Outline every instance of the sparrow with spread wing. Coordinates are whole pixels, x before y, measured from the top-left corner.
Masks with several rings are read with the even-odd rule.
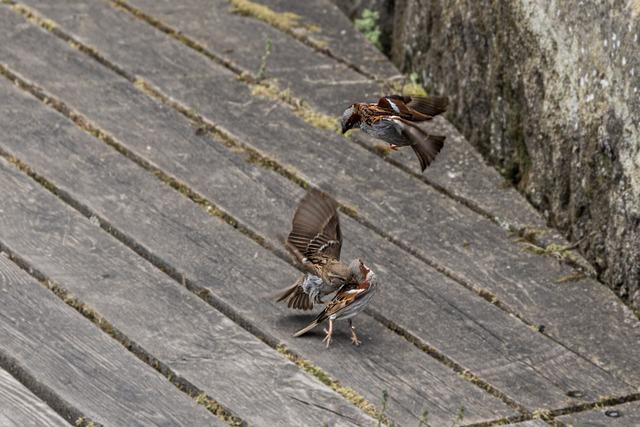
[[[304,310],[313,309],[313,304],[322,303],[323,298],[330,294],[334,293],[350,280],[355,268],[340,261],[340,255],[342,239],[336,201],[326,194],[317,190],[310,190],[300,202],[292,221],[292,229],[286,241],[286,247],[307,272],[290,287],[286,289],[277,297],[277,301],[287,301],[289,307]]]
[[[394,95],[381,97],[377,103],[355,103],[343,112],[341,120],[342,133],[353,128],[360,128],[363,132],[389,143],[391,149],[395,150],[400,146],[411,146],[419,159],[422,171],[432,162],[443,147],[445,136],[431,135],[415,124],[430,120],[434,117],[445,112],[448,105],[448,97],[421,97]]]
[[[348,318],[352,329],[352,340],[355,345],[360,344],[350,319],[363,309],[373,294],[374,273],[358,259],[352,260],[348,266],[340,260],[342,239],[336,201],[327,194],[317,190],[310,190],[301,201],[293,217],[292,228],[285,244],[307,272],[291,286],[286,289],[277,297],[277,301],[287,301],[289,307],[308,310],[318,303],[325,303],[324,298],[332,294],[336,294],[324,310],[312,324],[295,334],[302,335],[326,319],[330,319],[326,339],[327,347],[331,340],[334,319]]]

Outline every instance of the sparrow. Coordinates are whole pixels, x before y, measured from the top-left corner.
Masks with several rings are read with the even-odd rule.
[[[415,123],[430,120],[434,117],[446,111],[448,104],[448,97],[419,97],[411,96],[391,95],[380,98],[377,103],[357,103],[353,104],[343,112],[341,119],[342,133],[353,128],[359,128],[364,132],[389,144],[392,150],[396,150],[400,146],[411,146],[419,159],[422,171],[432,162],[443,147],[445,137],[428,134]]]
[[[352,277],[350,282],[346,284],[339,290],[331,301],[324,309],[309,325],[295,333],[294,337],[300,336],[314,328],[325,320],[329,320],[329,328],[324,330],[326,335],[323,340],[328,348],[332,340],[333,328],[333,322],[336,320],[347,319],[352,334],[351,339],[352,343],[357,346],[362,342],[357,338],[356,330],[352,322],[352,318],[362,311],[369,303],[375,292],[377,285],[377,281],[375,273],[360,260],[358,258],[358,273]]]
[[[294,284],[278,294],[276,301],[287,301],[289,308],[308,310],[312,309],[314,304],[324,303],[323,299],[329,295],[335,293],[344,285],[350,281],[353,275],[359,273],[355,260],[348,266],[340,260],[342,239],[336,201],[327,194],[317,190],[310,190],[300,202],[293,216],[291,231],[288,236],[285,245],[305,270],[305,274],[293,283]]]
[[[312,189],[301,200],[294,214],[291,231],[288,236],[285,244],[305,270],[305,274],[278,296],[277,301],[287,301],[289,307],[306,310],[313,308],[314,304],[325,304],[325,297],[335,294],[325,308],[310,325],[297,332],[294,336],[299,336],[307,332],[325,320],[329,319],[329,326],[324,341],[329,347],[333,332],[333,321],[339,319],[348,319],[352,334],[352,341],[356,346],[361,343],[357,336],[351,318],[360,312],[368,303],[375,287],[375,274],[359,259],[352,260],[348,265],[340,260],[342,237],[337,209],[338,204],[332,197],[318,190]]]

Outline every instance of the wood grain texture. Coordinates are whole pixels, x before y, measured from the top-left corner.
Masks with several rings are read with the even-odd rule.
[[[18,361],[6,363],[17,364],[33,378],[30,387],[40,389],[42,393],[51,394],[93,421],[108,425],[164,426],[225,425],[218,419],[181,392],[157,372],[142,362],[43,287],[4,256],[0,256],[0,337],[0,359]],[[0,178],[1,187],[20,186],[20,182],[10,181],[3,173]],[[9,212],[3,204],[2,223],[6,225]],[[47,223],[32,223],[34,227],[47,228]],[[11,199],[3,195],[3,200],[11,200],[11,204],[20,204],[19,200]],[[74,240],[67,240],[66,245],[73,245]],[[34,200],[26,203],[33,209]],[[0,161],[3,170],[7,165]],[[3,241],[6,234],[3,226]],[[76,419],[69,420],[73,424]]]
[[[588,411],[558,417],[557,419],[562,422],[568,427],[635,427],[640,426],[640,402],[631,402],[629,403]]]
[[[176,47],[179,56],[174,56],[171,67],[188,63],[188,69],[206,67],[214,69],[207,74],[176,78],[173,74],[164,75],[158,67],[155,73],[142,74],[171,96],[194,108],[240,140],[292,167],[313,184],[330,188],[341,201],[355,208],[362,219],[371,223],[420,256],[432,260],[474,286],[488,290],[533,324],[545,326],[545,333],[627,382],[640,385],[640,360],[629,361],[627,355],[639,351],[640,323],[630,310],[625,307],[610,290],[590,279],[561,284],[555,282],[573,270],[550,259],[527,253],[497,226],[378,159],[374,156],[334,135],[309,128],[285,108],[250,96],[247,89],[221,68],[190,51]],[[153,43],[170,43],[165,36],[150,28],[128,21],[124,15],[116,17],[121,26],[130,23],[118,32],[100,33],[92,26],[94,19],[69,21],[65,29],[91,42],[108,58],[117,58],[117,63],[124,68],[137,67]],[[64,94],[72,93],[76,84],[63,74],[59,77],[40,76],[37,71],[23,70],[41,83],[54,80],[58,88],[64,87]],[[7,36],[16,39],[26,37],[25,32],[14,34],[9,30]],[[92,100],[86,99],[79,109],[87,109]],[[19,63],[24,55],[8,53]],[[584,307],[589,307],[590,315],[584,317]],[[26,2],[40,7],[36,0]],[[56,58],[48,58],[55,67]],[[45,9],[52,14],[58,9]],[[100,19],[107,19],[107,11]],[[414,218],[425,218],[421,223]],[[211,94],[216,94],[214,103]]]
[[[180,3],[179,7],[169,0],[130,0],[131,4],[179,30],[186,35],[200,41],[219,56],[229,60],[250,72],[254,72],[259,68],[265,37],[275,37],[279,41],[275,48],[288,54],[279,57],[276,52],[269,57],[267,75],[278,80],[282,88],[290,88],[294,94],[310,103],[316,109],[337,118],[353,102],[375,102],[382,94],[383,87],[349,83],[340,84],[340,80],[350,81],[357,77],[335,67],[336,62],[309,49],[299,49],[293,39],[276,35],[277,31],[250,17],[238,16],[230,13],[227,0],[188,0]],[[527,226],[544,227],[544,222],[538,213],[492,168],[486,165],[483,159],[462,135],[447,120],[441,120],[441,124],[432,127],[435,132],[448,136],[445,146],[437,161],[428,168],[423,175],[432,182],[480,207],[498,218],[515,226]],[[346,32],[349,42],[339,41],[330,42],[329,46],[340,46],[341,51],[355,52],[368,50],[372,47],[362,41],[362,36],[356,37],[352,24],[327,0],[296,2],[277,0],[264,0],[258,3],[273,7],[280,12],[290,10],[304,16],[308,21],[321,24],[320,34],[328,27],[340,34]],[[420,172],[419,164],[412,150],[404,149],[389,155],[416,173]],[[297,66],[290,56],[309,65],[319,63],[316,67],[321,71],[321,77],[310,75],[308,67]],[[354,136],[371,146],[382,142],[355,131]],[[311,83],[335,79],[329,87],[317,87]],[[221,39],[228,40],[229,45],[224,48],[219,44]],[[326,26],[330,21],[331,27]]]
[[[19,156],[62,189],[107,219],[110,224],[131,236],[136,243],[184,274],[186,279],[210,290],[266,336],[284,343],[299,354],[317,364],[344,385],[354,388],[372,402],[379,404],[384,389],[390,393],[389,415],[411,425],[426,407],[433,419],[448,423],[463,405],[469,420],[485,420],[501,415],[513,415],[514,411],[479,388],[463,380],[456,374],[367,316],[359,316],[357,324],[367,345],[361,349],[351,347],[346,329],[341,328],[330,351],[325,351],[317,332],[304,339],[294,339],[290,335],[309,321],[309,315],[294,315],[282,305],[270,302],[266,295],[289,284],[299,273],[291,267],[163,184],[111,149],[75,128],[71,123],[11,86],[0,83],[0,92],[11,107],[2,110],[0,122],[16,130],[7,132],[8,137],[0,142],[0,148]],[[247,179],[253,171],[241,169],[208,149],[209,143],[188,154],[205,159],[208,164],[207,175],[216,170],[214,188],[222,189],[229,179],[237,178],[236,186],[252,185],[250,193],[237,191],[236,204],[254,197],[246,212],[257,212],[261,204],[265,210],[272,200],[280,205],[283,197],[270,192],[268,187],[253,188],[256,183]],[[200,347],[195,352],[202,357],[188,355],[188,348],[176,355],[164,356],[169,350],[153,347],[153,354],[166,362],[187,377],[198,368],[207,367],[216,360],[213,355],[206,357]],[[157,133],[156,125],[168,123],[162,115],[155,115],[138,104],[137,108],[140,125],[169,140],[177,136],[175,129],[180,129],[179,120],[172,131]],[[217,323],[210,320],[180,320],[178,314],[172,314],[171,339],[180,332],[183,322],[202,324]],[[186,150],[188,140],[207,142],[197,136],[187,127],[188,134],[174,140]],[[128,332],[141,342],[142,332]],[[170,309],[153,307],[148,309],[165,313]],[[241,351],[229,343],[229,352]],[[272,195],[270,200],[261,196],[262,191]],[[200,337],[200,341],[209,342],[213,338]],[[258,181],[262,176],[259,170],[255,170]],[[52,136],[46,129],[58,130]],[[290,184],[279,191],[291,190]],[[148,133],[142,141],[150,141]],[[160,150],[169,153],[169,146]],[[194,314],[182,314],[189,319]]]
[[[69,427],[68,423],[45,403],[6,371],[0,368],[0,425],[7,427],[38,427],[42,426],[61,427]]]
[[[318,27],[317,31],[308,32],[307,36],[324,44],[331,54],[356,66],[368,74],[380,79],[387,79],[400,76],[398,69],[390,62],[388,58],[365,38],[363,34],[356,30],[353,24],[331,0],[317,0],[300,2],[284,0],[259,0],[255,2],[266,6],[279,13],[294,13],[301,17],[302,22],[314,25]]]

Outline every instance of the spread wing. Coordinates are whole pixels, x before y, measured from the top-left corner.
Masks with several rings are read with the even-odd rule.
[[[403,96],[399,95],[391,95],[380,98],[377,105],[381,108],[385,109],[407,120],[416,121],[422,121],[429,120],[434,117],[445,112],[449,102],[447,97],[438,97],[434,96],[428,97]]]
[[[310,190],[300,202],[292,221],[292,229],[287,239],[288,247],[292,248],[297,258],[312,258],[318,255],[324,255],[339,260],[342,240],[336,201],[327,194],[317,190]]]
[[[430,135],[416,125],[407,120],[397,117],[392,117],[385,120],[393,124],[398,133],[408,140],[419,160],[423,172],[434,160],[443,147],[445,138],[444,136]]]

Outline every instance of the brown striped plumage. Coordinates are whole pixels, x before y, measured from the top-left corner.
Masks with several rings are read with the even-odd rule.
[[[342,114],[342,133],[352,128],[359,128],[365,133],[388,142],[393,150],[400,146],[410,145],[419,159],[423,171],[432,162],[443,147],[445,136],[430,135],[415,123],[431,120],[434,117],[445,112],[448,104],[448,97],[415,97],[395,95],[381,97],[377,103],[355,103]]]

